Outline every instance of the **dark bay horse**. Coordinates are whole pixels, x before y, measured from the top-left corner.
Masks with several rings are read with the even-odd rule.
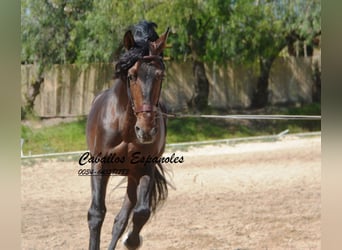
[[[162,164],[145,161],[150,157],[161,157],[164,151],[166,136],[166,118],[162,117],[163,108],[159,101],[160,92],[165,69],[162,54],[169,33],[169,29],[159,38],[154,29],[156,24],[143,21],[135,26],[133,31],[127,31],[124,37],[124,43],[126,51],[120,58],[115,67],[115,78],[112,87],[99,94],[94,100],[88,117],[86,131],[88,148],[92,157],[101,157],[102,160],[97,163],[92,163],[91,176],[91,205],[88,211],[88,224],[90,232],[89,250],[100,249],[100,234],[106,211],[105,201],[106,187],[111,173],[127,176],[127,189],[121,210],[115,218],[112,233],[112,238],[109,249],[115,249],[118,241],[125,229],[131,216],[133,227],[124,242],[127,249],[137,249],[141,244],[140,231],[158,205],[166,199],[168,188]]]

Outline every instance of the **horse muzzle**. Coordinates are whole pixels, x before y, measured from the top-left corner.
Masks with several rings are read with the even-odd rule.
[[[158,132],[158,129],[155,122],[155,116],[154,112],[141,112],[137,117],[137,121],[134,128],[136,136],[139,142],[143,144],[149,144],[153,142]]]
[[[145,144],[149,144],[153,142],[157,133],[157,129],[158,128],[154,127],[148,131],[136,125],[135,127],[135,131],[137,138],[138,139],[140,143]]]

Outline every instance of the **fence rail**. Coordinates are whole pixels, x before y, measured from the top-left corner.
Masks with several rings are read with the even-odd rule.
[[[226,119],[247,120],[321,120],[321,116],[319,115],[204,115],[172,114],[164,113],[167,117],[176,118],[205,118]]]
[[[282,138],[288,134],[290,130],[286,130],[276,135],[263,136],[259,136],[239,138],[212,140],[193,142],[174,143],[170,144],[166,144],[166,151],[173,149],[180,149],[193,146],[216,145],[224,144],[233,145],[239,143],[253,142],[262,141],[276,141]],[[74,156],[79,155],[79,156],[88,151],[87,149],[82,151],[65,152],[55,153],[40,154],[32,155],[21,155],[21,159],[24,160],[38,158],[56,158],[64,156]],[[321,131],[317,132],[312,132],[302,133],[290,134],[292,136],[301,138],[304,137],[308,137],[321,136]]]

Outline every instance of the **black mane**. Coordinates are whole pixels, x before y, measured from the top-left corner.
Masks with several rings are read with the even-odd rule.
[[[128,69],[132,67],[136,62],[136,61],[149,54],[149,42],[155,42],[159,37],[155,30],[157,26],[155,23],[143,20],[129,29],[132,33],[134,38],[134,46],[120,56],[119,60],[115,66],[115,77],[119,77],[124,74],[127,74]]]

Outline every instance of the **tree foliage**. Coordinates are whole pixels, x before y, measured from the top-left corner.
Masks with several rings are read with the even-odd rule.
[[[61,0],[23,0],[21,6],[21,29],[22,51],[21,55],[23,63],[33,63],[41,65],[45,65],[69,63],[73,63],[77,59],[78,53],[78,48],[81,38],[75,34],[77,25],[85,20],[86,13],[92,10],[92,0],[75,0],[71,1]]]
[[[159,25],[159,33],[163,32],[167,26],[171,26],[173,33],[169,40],[172,45],[171,54],[174,59],[182,59],[192,56],[207,62],[211,61],[224,62],[228,60],[247,61],[257,60],[260,56],[269,57],[279,53],[287,44],[290,36],[303,40],[308,44],[312,43],[312,39],[320,30],[320,13],[321,9],[319,0],[278,0],[274,1],[266,0],[248,0],[244,1],[228,0],[176,0],[172,1],[154,0],[141,1],[91,0],[22,0],[22,62],[42,62],[65,63],[78,61],[81,63],[101,61],[108,61],[121,42],[123,34],[128,27],[142,19],[152,20]]]
[[[320,0],[314,0],[310,1],[298,0],[269,1],[265,0],[248,0],[244,1],[237,1],[233,8],[233,14],[228,25],[230,32],[229,39],[232,46],[230,49],[232,59],[239,62],[256,62],[259,66],[259,76],[255,93],[252,102],[252,107],[260,108],[268,104],[268,80],[271,67],[274,60],[286,46],[291,46],[298,41],[305,42],[308,46],[312,46],[313,38],[321,33],[320,18]]]

